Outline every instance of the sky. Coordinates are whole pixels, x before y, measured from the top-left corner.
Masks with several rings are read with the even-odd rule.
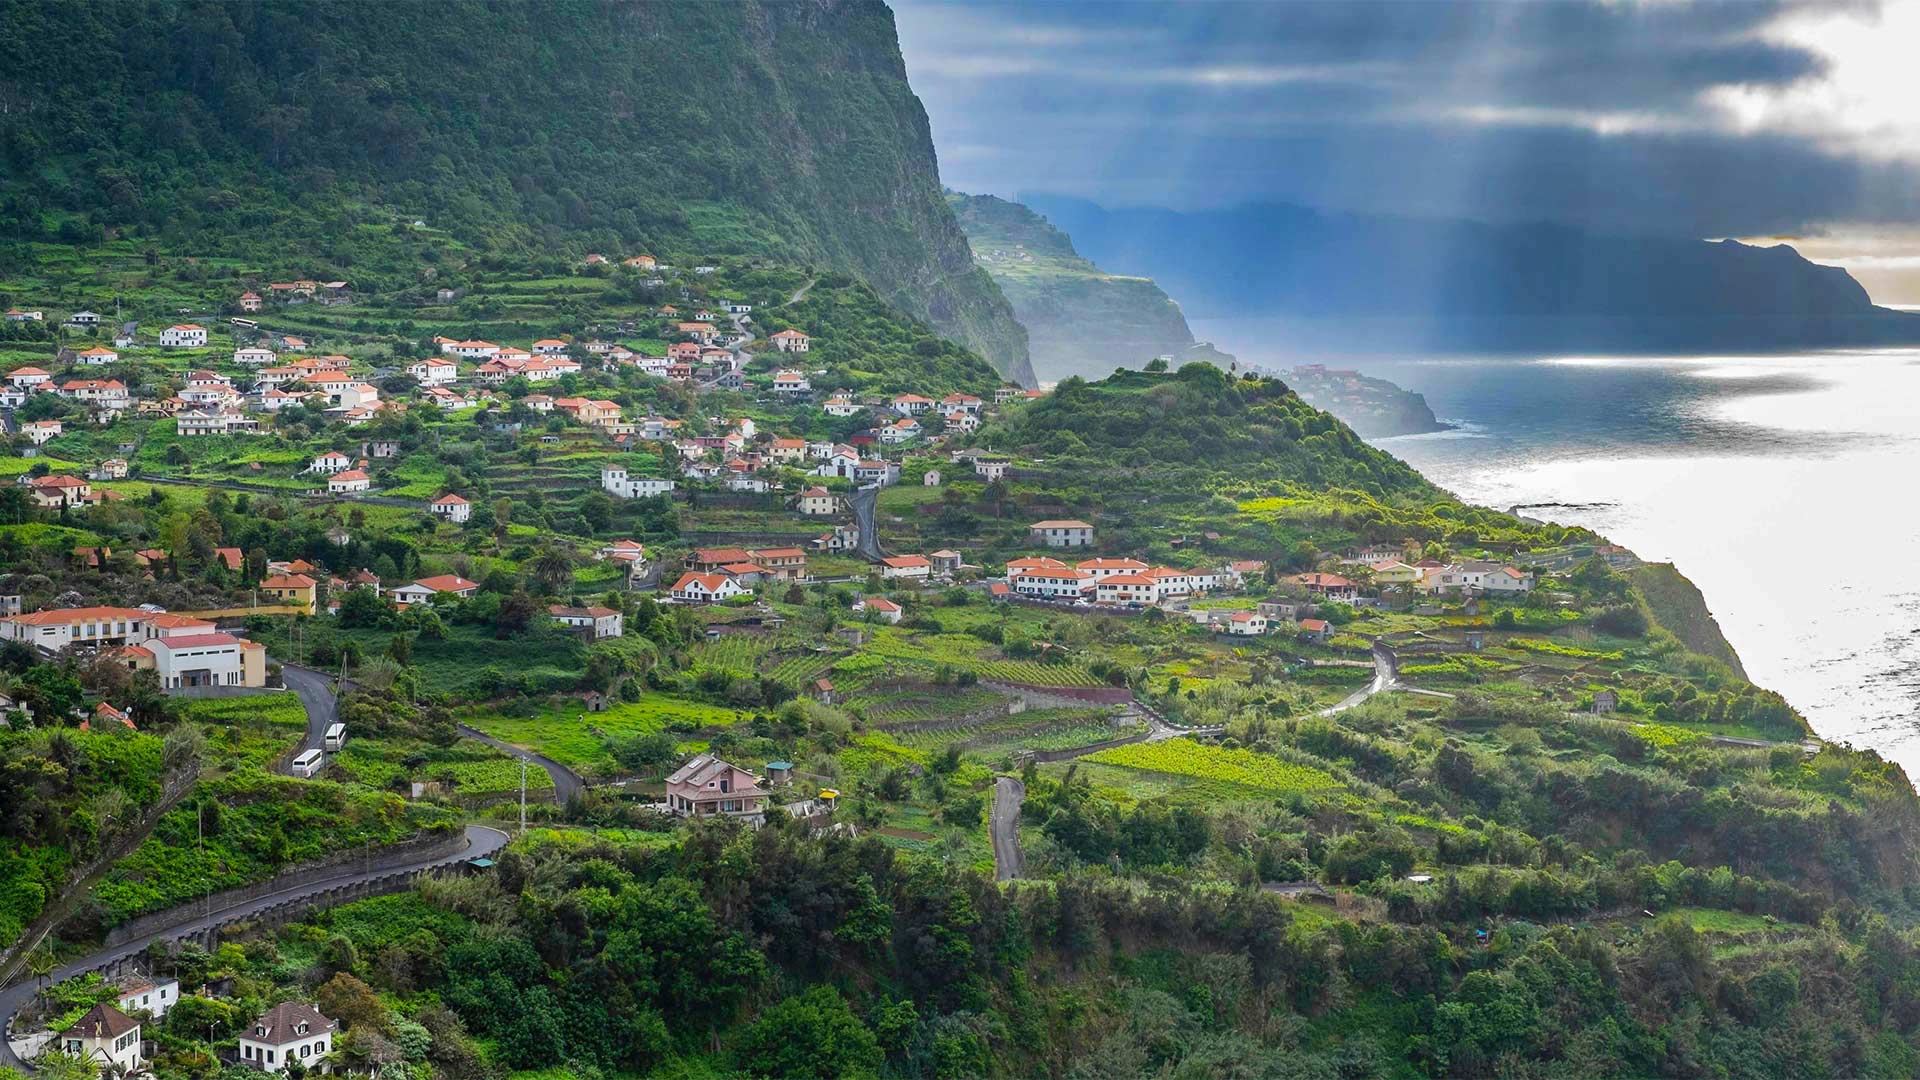
[[[1602,229],[1792,243],[1812,259],[1847,266],[1880,303],[1920,303],[1920,0],[1726,3],[1614,0],[1485,3],[1402,0],[1346,3],[896,0],[895,13],[910,79],[929,112],[944,182],[959,190],[1016,197],[1025,192],[1076,195],[1109,205],[1207,209],[1251,202],[1292,202],[1330,210],[1497,221],[1556,221]]]

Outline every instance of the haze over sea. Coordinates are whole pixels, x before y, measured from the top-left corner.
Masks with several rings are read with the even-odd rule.
[[[1912,479],[1920,473],[1920,350],[1857,351],[1755,356],[1566,356],[1531,358],[1302,357],[1285,353],[1257,321],[1193,320],[1194,332],[1247,361],[1278,369],[1306,359],[1353,367],[1424,394],[1439,418],[1461,425],[1456,431],[1375,441],[1464,499],[1554,521],[1589,526],[1652,561],[1672,561],[1701,591],[1754,682],[1783,693],[1825,738],[1875,748],[1920,778],[1920,519]]]

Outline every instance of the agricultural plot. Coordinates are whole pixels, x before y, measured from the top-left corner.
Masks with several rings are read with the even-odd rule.
[[[1338,780],[1324,771],[1244,749],[1217,747],[1183,738],[1154,743],[1139,743],[1098,752],[1085,759],[1096,763],[1226,785],[1267,793],[1286,794],[1337,789],[1342,786]]]
[[[963,634],[914,634],[891,627],[879,627],[861,651],[865,655],[881,659],[897,670],[930,670],[945,666],[955,671],[971,672],[980,678],[1044,686],[1091,687],[1103,685],[1092,673],[1077,665],[1001,658],[993,655],[997,650],[979,639]]]
[[[519,762],[503,753],[470,740],[445,748],[429,746],[418,741],[356,737],[334,758],[336,770],[366,786],[404,792],[412,780],[437,782],[458,796],[482,796],[519,791],[521,775]],[[552,789],[552,780],[544,770],[533,768],[525,772],[528,791],[541,794]]]
[[[863,713],[870,725],[891,726],[925,723],[947,717],[957,717],[988,708],[1006,699],[991,690],[929,686],[871,692],[849,698],[846,703],[847,709]]]
[[[669,695],[649,695],[638,702],[613,704],[603,712],[588,712],[578,700],[562,698],[510,713],[478,711],[461,717],[464,722],[496,738],[540,752],[577,771],[593,775],[610,775],[618,770],[607,742],[661,731],[692,732],[707,728],[731,726],[752,715],[748,712]]]

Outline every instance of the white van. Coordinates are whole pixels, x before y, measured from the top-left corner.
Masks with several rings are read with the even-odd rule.
[[[317,749],[308,749],[295,758],[292,768],[293,774],[304,778],[311,778],[321,769],[324,763],[323,751]]]
[[[342,723],[334,723],[327,728],[324,735],[324,750],[328,752],[336,752],[343,748],[346,738],[346,726]]]

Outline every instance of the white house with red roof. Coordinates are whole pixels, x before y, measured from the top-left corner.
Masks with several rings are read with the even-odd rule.
[[[337,1024],[311,1005],[298,1002],[287,1002],[275,1006],[257,1018],[253,1025],[241,1033],[238,1041],[241,1063],[268,1072],[287,1073],[291,1062],[299,1061],[308,1072],[320,1070],[325,1057],[333,1049]]]
[[[1051,547],[1059,548],[1091,546],[1094,539],[1094,528],[1091,524],[1075,519],[1051,519],[1032,523],[1029,527],[1029,536],[1032,541]]]
[[[118,362],[120,356],[115,350],[99,346],[95,346],[76,352],[73,357],[73,361],[76,365],[87,366],[101,366],[108,365]]]
[[[1009,571],[1009,585],[1018,595],[1044,599],[1090,599],[1096,594],[1098,581],[1089,573],[1065,566],[1057,568],[1035,567]]]
[[[257,367],[274,365],[279,357],[273,350],[267,348],[255,346],[249,346],[236,349],[232,358],[232,362],[239,365]]]
[[[828,399],[822,406],[823,410],[827,415],[837,417],[846,417],[855,415],[861,411],[862,407],[857,404],[849,397],[842,395],[837,395]]]
[[[364,469],[352,468],[333,475],[328,479],[328,492],[334,494],[347,494],[365,492],[371,490],[371,477]]]
[[[530,350],[533,354],[543,356],[555,356],[564,355],[568,349],[567,342],[557,339],[542,339],[533,343]]]
[[[893,410],[903,416],[910,417],[922,415],[931,410],[936,403],[932,399],[921,395],[908,393],[895,396],[890,403]]]
[[[775,372],[772,382],[772,388],[776,393],[792,396],[804,395],[811,392],[810,380],[805,373],[797,370],[786,369]]]
[[[651,477],[634,477],[625,466],[607,465],[602,468],[602,489],[617,498],[641,498],[662,496],[670,493],[676,488],[676,481]]]
[[[1227,633],[1234,636],[1261,636],[1268,632],[1269,624],[1268,617],[1256,611],[1237,611],[1228,616],[1225,624]]]
[[[467,340],[448,343],[442,346],[442,352],[469,359],[490,359],[501,351],[501,346],[493,343],[479,340]]]
[[[332,475],[342,472],[353,467],[353,459],[344,453],[336,451],[327,451],[315,457],[305,471],[309,473]]]
[[[904,610],[902,606],[888,599],[881,597],[873,597],[858,601],[853,605],[856,612],[872,614],[877,618],[890,624],[898,624],[904,616]]]
[[[810,351],[810,337],[803,332],[793,329],[786,329],[773,334],[770,338],[776,349],[781,352],[804,353]]]
[[[42,445],[63,433],[62,422],[57,420],[43,420],[41,421],[30,421],[19,426],[20,430],[34,446]]]
[[[827,516],[835,514],[838,508],[838,498],[826,488],[815,486],[804,490],[800,495],[797,503],[800,514],[810,516]]]
[[[458,575],[448,574],[425,578],[390,590],[390,594],[395,601],[401,603],[423,603],[431,605],[439,595],[449,594],[462,598],[472,597],[479,588],[478,584]]]
[[[454,362],[443,358],[436,357],[418,361],[407,366],[406,373],[422,386],[443,386],[455,382],[458,377],[458,365]]]
[[[1075,568],[1092,574],[1097,580],[1116,575],[1133,575],[1146,574],[1151,568],[1147,563],[1129,558],[1114,558],[1103,557],[1080,561],[1074,564]]]
[[[677,601],[692,603],[712,603],[743,595],[751,595],[752,589],[742,585],[735,577],[724,574],[688,571],[670,589],[670,598]]]
[[[49,372],[34,366],[23,366],[10,371],[6,378],[11,385],[24,389],[28,389],[39,386],[49,381],[52,377]]]
[[[435,516],[457,524],[466,522],[470,518],[472,506],[470,502],[457,494],[447,493],[429,503],[429,511]]]
[[[245,640],[228,633],[206,633],[150,638],[139,646],[152,655],[153,667],[164,689],[177,689],[214,686],[262,687],[266,681],[265,647],[259,643]]]
[[[193,324],[177,324],[162,330],[159,336],[159,344],[163,347],[205,347],[208,343],[208,332],[206,328]]]
[[[594,639],[615,638],[623,636],[623,615],[616,609],[600,606],[574,607],[562,605],[549,605],[548,610],[551,617],[558,623],[575,629],[590,630]]]
[[[1155,578],[1146,573],[1117,573],[1098,578],[1095,583],[1095,602],[1107,604],[1155,604],[1161,598],[1160,587]]]
[[[95,500],[90,482],[81,478],[68,475],[49,475],[31,479],[28,484],[28,493],[31,500],[37,507],[50,509],[83,505]]]

